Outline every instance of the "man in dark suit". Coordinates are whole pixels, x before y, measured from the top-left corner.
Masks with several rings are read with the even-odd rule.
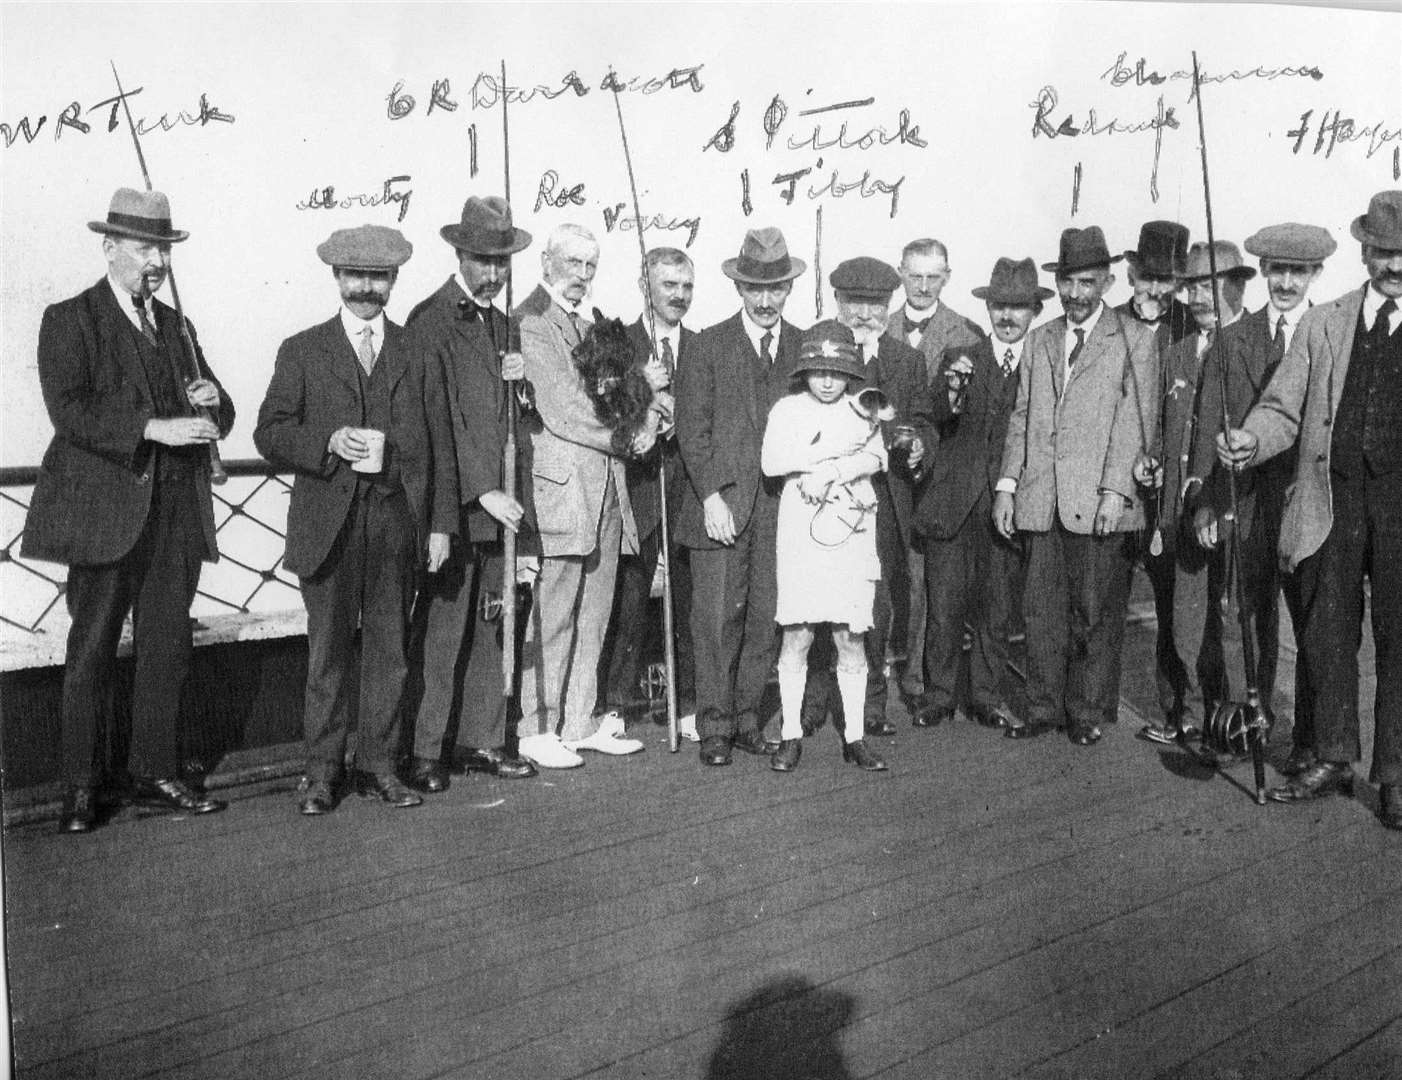
[[[887,331],[920,351],[924,358],[927,385],[934,384],[946,350],[952,346],[976,344],[984,335],[978,325],[941,301],[942,292],[951,278],[947,249],[938,239],[923,238],[910,241],[903,250],[898,270],[905,296],[904,304],[888,316]],[[912,698],[923,691],[921,654],[926,631],[924,558],[915,545],[907,549],[905,568],[894,574],[889,584],[893,605],[892,651],[907,657],[901,682],[902,690]]]
[[[192,653],[190,611],[203,561],[218,559],[210,490],[210,446],[232,428],[234,407],[205,365],[191,326],[187,355],[178,314],[153,297],[169,273],[171,245],[189,234],[173,228],[166,195],[123,188],[114,194],[106,221],[88,223],[102,237],[108,275],[77,296],[46,308],[40,330],[37,371],[54,433],[35,484],[21,548],[23,555],[69,566],[65,597],[70,617],[63,686],[61,768],[66,787],[59,831],[88,832],[96,825],[95,788],[105,779],[123,786],[130,766],[130,793],[136,801],[193,814],[223,810],[225,803],[194,792],[179,778],[180,701]],[[129,739],[128,761],[98,764],[98,735],[117,721],[110,694],[118,644],[127,612],[132,612],[135,671],[129,732],[113,732],[118,747]]]
[[[1402,308],[1402,189],[1375,193],[1366,212],[1350,224],[1370,279],[1362,288],[1306,311],[1277,371],[1243,425],[1218,441],[1219,458],[1227,465],[1262,463],[1299,442],[1294,486],[1282,519],[1279,550],[1289,570],[1299,569],[1306,622],[1302,654],[1313,687],[1316,763],[1268,795],[1278,801],[1298,801],[1354,789],[1352,762],[1360,757],[1358,663],[1366,575],[1370,583],[1376,655],[1375,745],[1372,778],[1379,783],[1380,818],[1386,827],[1402,830]]]
[[[511,343],[507,316],[491,305],[511,274],[511,255],[530,245],[530,234],[512,225],[510,208],[503,198],[473,196],[465,202],[460,221],[442,226],[439,234],[455,249],[459,268],[444,284],[412,310],[405,324],[407,351],[414,361],[432,368],[444,387],[451,424],[451,442],[431,448],[436,461],[441,454],[455,464],[459,512],[457,532],[449,558],[421,585],[415,611],[413,641],[423,691],[417,705],[409,785],[428,794],[447,790],[451,765],[507,779],[533,777],[536,768],[507,749],[506,699],[502,692],[502,644],[496,632],[503,595],[514,595],[514,587],[503,589],[502,529],[521,531],[526,521],[530,470],[517,467],[517,499],[502,490],[510,380],[524,378],[524,362]],[[445,735],[456,727],[455,743],[445,747]]]
[[[677,372],[677,437],[689,483],[678,517],[677,542],[689,548],[693,581],[692,620],[701,762],[713,766],[729,765],[733,746],[755,755],[770,755],[778,746],[761,735],[760,703],[777,651],[775,558],[778,502],[783,480],[763,478],[760,467],[762,437],[770,408],[791,389],[790,374],[798,360],[801,331],[781,317],[794,281],[807,267],[790,256],[782,232],[773,227],[748,231],[737,258],[725,260],[721,270],[734,281],[743,306],[739,313],[698,333],[689,361]]]
[[[619,707],[636,698],[641,685],[641,658],[652,621],[648,615],[648,604],[661,546],[660,474],[665,470],[669,530],[673,532],[686,481],[674,431],[667,432],[646,456],[626,462],[628,494],[638,532],[638,553],[621,555],[612,613],[599,669],[601,707]],[[663,387],[671,388],[677,370],[689,356],[696,334],[681,324],[691,305],[694,286],[694,267],[689,257],[678,248],[656,247],[646,253],[646,272],[638,281],[646,309],[627,330],[639,357],[650,357],[666,372]],[[690,624],[691,577],[688,550],[672,541],[669,567],[674,607],[675,653],[678,704],[684,717],[683,732],[694,732],[694,668]],[[651,337],[656,332],[656,355]]]
[[[1137,454],[1145,447],[1150,421],[1142,388],[1154,377],[1156,360],[1152,332],[1108,308],[1102,297],[1113,282],[1112,259],[1100,227],[1063,230],[1058,261],[1042,267],[1054,272],[1065,315],[1035,327],[1028,335],[1020,367],[1018,396],[1009,424],[993,509],[996,530],[1005,538],[1027,533],[1027,570],[1023,607],[1029,654],[1027,723],[1031,734],[1066,724],[1071,742],[1086,747],[1100,740],[1102,720],[1119,698],[1107,627],[1125,617],[1135,537],[1144,520],[1131,471]]]
[[[1223,328],[1214,347],[1205,353],[1189,484],[1203,484],[1193,522],[1199,545],[1213,551],[1231,528],[1228,471],[1216,461],[1215,436],[1221,431],[1223,415],[1222,382],[1226,381],[1226,411],[1232,426],[1241,424],[1273,376],[1307,307],[1306,294],[1337,244],[1323,227],[1288,223],[1265,227],[1244,241],[1245,250],[1258,256],[1269,294],[1268,305]],[[1235,477],[1238,541],[1241,545],[1241,580],[1258,660],[1257,685],[1263,709],[1274,720],[1272,701],[1279,651],[1279,595],[1283,589],[1297,644],[1303,640],[1304,616],[1299,589],[1299,575],[1281,573],[1277,551],[1287,492],[1295,476],[1296,456],[1293,446],[1259,467],[1242,471]],[[1291,752],[1281,772],[1295,776],[1314,762],[1314,737],[1307,664],[1298,661],[1295,667],[1295,705]]]
[[[975,288],[972,294],[986,303],[994,335],[971,346],[954,346],[946,351],[933,403],[938,440],[918,489],[914,526],[924,558],[928,619],[924,650],[924,697],[913,721],[918,728],[934,726],[954,716],[966,623],[973,628],[973,647],[969,657],[970,708],[974,718],[986,727],[1004,727],[1006,737],[1021,738],[1033,731],[1015,712],[1009,677],[1009,638],[1019,621],[1024,569],[1020,547],[994,530],[992,512],[994,485],[999,477],[1008,422],[1016,399],[1026,334],[1053,291],[1039,285],[1034,261],[998,258],[988,286]]]
[[[851,330],[867,374],[862,387],[879,391],[896,416],[882,424],[891,467],[871,478],[877,497],[877,551],[882,573],[874,597],[873,628],[863,636],[867,658],[867,684],[863,726],[867,735],[894,736],[897,728],[886,719],[888,688],[884,671],[888,638],[895,629],[892,591],[907,580],[906,552],[912,548],[912,483],[934,438],[923,355],[887,329],[887,308],[900,279],[896,269],[870,256],[842,261],[829,276],[837,304],[837,320]],[[836,717],[842,712],[830,627],[819,628],[809,660],[803,713],[810,729],[822,723],[830,710]]]
[[[304,711],[306,771],[297,802],[302,815],[322,815],[334,809],[352,721],[356,726],[354,789],[402,809],[423,802],[394,775],[401,707],[407,672],[406,641],[416,573],[426,554],[428,571],[437,571],[447,556],[459,520],[452,459],[431,456],[430,447],[451,444],[440,374],[406,351],[403,330],[382,314],[400,267],[413,249],[396,229],[368,225],[335,231],[316,251],[332,269],[343,304],[337,315],[282,342],[254,435],[255,446],[274,466],[294,472],[283,566],[299,577],[308,619],[308,671]],[[360,631],[357,708],[348,701],[357,659],[356,630]]]

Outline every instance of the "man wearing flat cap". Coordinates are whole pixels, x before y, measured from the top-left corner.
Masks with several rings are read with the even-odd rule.
[[[1261,465],[1299,442],[1294,485],[1280,526],[1279,553],[1290,571],[1298,570],[1306,623],[1301,655],[1312,684],[1316,763],[1268,794],[1277,801],[1296,801],[1353,789],[1352,762],[1360,758],[1358,666],[1365,575],[1371,585],[1371,608],[1376,648],[1375,744],[1371,779],[1379,784],[1380,819],[1389,828],[1402,829],[1402,331],[1402,189],[1375,193],[1366,211],[1350,224],[1370,279],[1362,287],[1304,313],[1276,373],[1243,424],[1218,441],[1219,458],[1230,466]]]
[[[401,705],[406,682],[408,625],[417,569],[439,570],[460,523],[451,457],[431,454],[431,447],[452,445],[440,374],[406,349],[403,330],[383,315],[399,268],[413,251],[399,231],[381,225],[338,229],[316,251],[332,269],[343,305],[333,317],[282,342],[253,438],[260,453],[275,466],[294,473],[283,566],[299,577],[308,620],[308,672],[304,708],[305,772],[297,806],[302,815],[321,815],[334,810],[353,723],[356,729],[352,788],[401,809],[422,803],[395,775]],[[358,681],[358,703],[348,700]]]
[[[888,305],[901,279],[896,270],[880,260],[865,256],[842,261],[829,276],[837,303],[837,320],[851,331],[865,370],[864,390],[879,390],[895,417],[882,421],[883,439],[889,451],[895,449],[891,466],[871,478],[878,502],[876,547],[882,573],[876,585],[873,627],[863,636],[867,657],[867,683],[863,729],[868,735],[893,736],[897,730],[886,718],[888,687],[884,671],[888,640],[893,632],[893,596],[910,590],[906,553],[912,549],[913,485],[933,435],[923,356],[888,328]],[[842,711],[830,631],[819,630],[809,661],[804,713],[810,727],[821,724],[830,710],[835,716]]]
[[[1019,366],[1019,393],[1010,419],[993,507],[995,526],[1003,538],[1025,533],[1028,558],[1023,606],[1029,657],[1027,718],[1030,735],[1065,726],[1072,742],[1085,747],[1099,741],[1103,719],[1117,706],[1118,689],[1110,626],[1125,617],[1136,532],[1143,526],[1143,512],[1131,472],[1137,454],[1145,447],[1150,419],[1146,402],[1157,367],[1152,332],[1109,308],[1102,297],[1115,280],[1110,267],[1122,256],[1111,256],[1100,227],[1063,230],[1058,261],[1043,266],[1053,272],[1065,314],[1030,331]]]
[[[1235,243],[1217,240],[1214,250],[1199,242],[1189,250],[1181,282],[1197,332],[1169,347],[1162,359],[1161,375],[1145,388],[1152,394],[1153,425],[1149,445],[1136,462],[1135,476],[1155,508],[1152,518],[1158,543],[1151,542],[1144,562],[1153,590],[1157,618],[1156,679],[1163,719],[1146,724],[1140,735],[1153,743],[1170,743],[1200,733],[1207,715],[1226,696],[1227,680],[1222,644],[1221,592],[1225,585],[1225,564],[1220,554],[1201,544],[1194,530],[1194,516],[1202,496],[1201,483],[1189,466],[1199,424],[1212,425],[1212,416],[1197,409],[1205,364],[1217,339],[1219,312],[1223,329],[1235,325],[1241,316],[1245,281],[1256,275],[1253,267],[1245,266]],[[1215,426],[1220,429],[1220,403]]]
[[[724,261],[721,271],[735,283],[742,307],[735,315],[698,333],[690,361],[677,372],[677,437],[690,484],[678,516],[677,542],[691,550],[693,586],[692,623],[701,762],[712,767],[730,764],[733,747],[754,755],[770,754],[778,746],[761,735],[760,703],[777,651],[775,566],[777,513],[783,478],[763,478],[760,463],[764,424],[773,405],[788,392],[800,345],[801,331],[781,317],[794,281],[807,267],[790,254],[780,229],[770,227],[747,231],[738,256]]]
[[[1258,257],[1269,295],[1266,306],[1224,328],[1215,346],[1205,354],[1190,475],[1206,478],[1194,516],[1193,529],[1202,547],[1214,550],[1231,526],[1228,515],[1231,508],[1227,470],[1216,460],[1215,437],[1221,432],[1223,412],[1222,385],[1225,368],[1226,410],[1232,426],[1240,425],[1268,385],[1308,307],[1308,291],[1337,245],[1329,233],[1319,226],[1286,223],[1264,227],[1243,242],[1246,251]],[[1297,468],[1293,446],[1259,467],[1241,471],[1235,480],[1237,541],[1241,544],[1241,584],[1258,659],[1257,685],[1263,709],[1274,720],[1272,702],[1279,653],[1279,594],[1284,593],[1297,643],[1303,638],[1304,623],[1298,575],[1281,573],[1277,551],[1286,495]],[[1313,726],[1307,664],[1295,664],[1295,707],[1291,753],[1281,771],[1295,776],[1313,761]]]
[[[1003,729],[1008,738],[1022,738],[1033,731],[1018,715],[1008,674],[1009,638],[1019,622],[1024,569],[1019,545],[995,532],[992,515],[994,486],[999,477],[1009,418],[1016,400],[1028,331],[1053,291],[1041,286],[1033,259],[998,258],[988,284],[971,291],[986,304],[993,334],[972,346],[957,345],[946,350],[933,403],[939,446],[920,485],[914,525],[924,558],[928,618],[924,648],[924,695],[914,719],[917,726],[932,727],[954,716],[966,625],[973,629],[972,649],[968,655],[969,713],[984,726]]]
[[[1154,329],[1161,352],[1192,333],[1195,324],[1188,307],[1174,296],[1184,271],[1190,230],[1177,222],[1157,220],[1144,223],[1141,228],[1137,248],[1125,253],[1127,275],[1133,292],[1131,297],[1118,306],[1117,310]]]
[[[492,304],[511,274],[511,255],[528,247],[531,234],[512,225],[510,206],[501,197],[467,198],[460,221],[442,226],[440,235],[455,251],[458,267],[445,283],[413,309],[405,322],[406,350],[413,361],[432,369],[444,388],[451,427],[451,441],[431,447],[435,461],[444,456],[455,466],[458,521],[449,556],[419,589],[414,618],[414,683],[422,679],[413,730],[413,758],[407,780],[416,790],[434,794],[448,789],[450,769],[458,767],[506,779],[535,776],[535,767],[508,750],[506,700],[501,691],[502,643],[497,634],[503,597],[514,598],[514,587],[504,588],[502,533],[529,531],[529,466],[522,468],[518,452],[516,499],[505,494],[503,473],[510,391],[509,381],[524,377],[524,365],[506,315]],[[515,582],[514,566],[506,581]]]
[[[180,779],[180,704],[193,648],[189,613],[204,561],[218,560],[210,488],[210,448],[234,423],[233,405],[205,364],[193,328],[153,295],[169,275],[171,246],[189,234],[173,228],[166,195],[123,188],[114,193],[106,220],[88,223],[100,235],[108,274],[77,296],[47,308],[42,319],[36,364],[54,435],[41,462],[22,541],[22,555],[69,566],[65,598],[72,622],[67,640],[61,720],[61,771],[67,787],[59,825],[61,832],[88,832],[97,824],[95,789],[104,782],[127,787],[134,801],[190,813],[216,812],[226,804],[192,790]],[[126,716],[110,699],[118,644],[126,614],[133,613],[134,680],[129,729],[108,742],[130,742],[127,761],[98,762],[99,733]]]

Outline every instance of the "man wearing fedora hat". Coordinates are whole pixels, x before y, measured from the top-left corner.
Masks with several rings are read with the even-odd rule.
[[[1268,794],[1277,801],[1301,800],[1353,789],[1352,762],[1360,757],[1358,667],[1365,576],[1369,580],[1376,653],[1375,746],[1371,778],[1380,784],[1380,818],[1389,828],[1402,829],[1402,331],[1402,189],[1375,193],[1366,211],[1350,224],[1370,279],[1362,287],[1304,313],[1276,373],[1243,424],[1217,440],[1219,457],[1227,466],[1259,465],[1299,442],[1294,486],[1282,519],[1278,549],[1289,570],[1298,570],[1306,620],[1302,651],[1313,689],[1316,763]]]
[[[354,789],[402,809],[423,802],[395,776],[401,708],[407,673],[406,638],[418,567],[425,562],[430,573],[442,565],[460,521],[452,459],[430,448],[452,445],[439,370],[407,350],[403,330],[383,315],[398,271],[413,249],[398,231],[381,225],[337,229],[316,251],[331,268],[343,303],[327,321],[283,341],[253,435],[256,447],[273,465],[294,473],[283,566],[299,577],[307,613],[308,669],[304,711],[306,772],[298,793],[298,812],[311,816],[332,812],[354,722]],[[359,628],[358,706],[348,701],[357,659],[356,632]]]
[[[1156,330],[1160,351],[1189,335],[1195,326],[1187,306],[1174,295],[1184,271],[1190,230],[1177,222],[1156,220],[1141,225],[1137,249],[1125,252],[1127,274],[1134,294],[1115,309]]]
[[[169,273],[171,246],[189,235],[173,228],[166,195],[123,188],[114,193],[106,220],[88,223],[101,236],[107,276],[77,296],[46,308],[41,325],[36,365],[54,434],[40,466],[21,545],[23,555],[69,566],[65,597],[72,622],[67,640],[61,720],[61,771],[67,787],[59,826],[62,832],[89,832],[96,824],[95,789],[104,779],[122,785],[130,768],[129,794],[137,801],[195,814],[221,810],[226,804],[191,790],[180,778],[180,702],[192,651],[190,608],[199,580],[201,562],[218,560],[210,488],[208,445],[227,434],[234,421],[234,406],[212,375],[185,382],[176,374],[198,357],[197,370],[208,372],[192,326],[187,326],[196,358],[186,356],[179,314],[153,296]],[[98,735],[127,713],[112,707],[111,688],[119,638],[128,611],[133,617],[134,680],[129,729],[110,741],[120,746],[129,733],[128,762],[98,763]]]
[[[1023,562],[1020,547],[994,530],[991,510],[1008,424],[1016,398],[1027,333],[1053,291],[1040,285],[1033,259],[998,258],[988,284],[971,290],[986,305],[993,332],[974,345],[947,348],[933,405],[939,445],[920,486],[914,524],[924,561],[928,619],[924,648],[924,692],[915,725],[930,727],[954,716],[966,623],[973,628],[973,648],[969,655],[970,708],[974,718],[987,727],[1004,727],[1006,737],[1020,738],[1035,731],[1018,717],[1008,674],[1009,638],[1017,624],[1022,594]]]
[[[800,330],[781,317],[794,281],[806,268],[804,261],[791,257],[780,229],[770,227],[747,231],[738,256],[724,261],[721,271],[735,283],[742,307],[735,315],[698,333],[691,360],[677,372],[677,437],[689,483],[678,517],[677,540],[691,551],[693,585],[692,620],[701,762],[713,766],[729,765],[733,746],[755,755],[772,753],[776,746],[761,735],[760,704],[776,655],[776,525],[782,478],[763,478],[760,463],[764,424],[773,405],[788,392],[800,345]]]
[[[1232,242],[1218,240],[1212,252],[1206,243],[1195,243],[1187,254],[1181,282],[1197,332],[1170,346],[1162,358],[1160,375],[1145,388],[1152,396],[1153,427],[1149,445],[1136,460],[1135,479],[1153,495],[1153,524],[1163,550],[1145,554],[1145,566],[1153,591],[1157,620],[1156,680],[1163,719],[1145,724],[1140,736],[1154,743],[1171,743],[1200,732],[1208,712],[1226,696],[1227,679],[1222,644],[1221,592],[1225,584],[1225,565],[1221,557],[1201,544],[1194,530],[1194,517],[1202,492],[1190,462],[1198,425],[1212,420],[1197,408],[1206,360],[1216,340],[1219,312],[1223,328],[1233,326],[1241,317],[1245,281],[1255,275]]]
[[[512,342],[508,317],[492,304],[511,274],[511,256],[530,245],[530,233],[513,226],[510,207],[501,197],[468,197],[459,221],[442,226],[439,233],[457,255],[457,268],[435,292],[415,306],[406,320],[406,351],[416,361],[432,367],[444,386],[451,427],[451,442],[430,449],[454,462],[459,525],[447,560],[421,584],[415,608],[413,642],[415,672],[410,685],[422,686],[415,715],[409,785],[429,794],[447,790],[451,766],[508,779],[535,776],[534,766],[507,750],[506,699],[501,693],[501,642],[496,633],[501,601],[514,592],[515,567],[504,580],[502,532],[530,530],[530,470],[517,461],[517,499],[502,490],[510,388],[506,382],[524,377],[524,361]],[[445,735],[455,729],[454,743],[445,746]]]
[[[1071,741],[1085,747],[1101,738],[1100,722],[1117,706],[1118,688],[1110,627],[1125,616],[1135,535],[1144,520],[1131,471],[1137,453],[1144,448],[1149,423],[1144,386],[1157,374],[1153,332],[1107,307],[1102,297],[1114,281],[1111,256],[1099,226],[1063,230],[1058,261],[1043,266],[1053,272],[1065,314],[1030,331],[1019,367],[1018,397],[1010,418],[993,508],[996,529],[1005,538],[1027,533],[1027,570],[1023,607],[1029,654],[1027,723],[1033,733],[1068,724]]]
[[[1241,424],[1273,376],[1306,309],[1308,291],[1337,245],[1328,231],[1318,226],[1286,223],[1261,228],[1244,242],[1245,251],[1258,256],[1268,292],[1267,305],[1224,328],[1214,348],[1205,354],[1190,475],[1205,478],[1192,525],[1202,547],[1211,550],[1232,525],[1228,519],[1231,508],[1227,470],[1216,460],[1215,437],[1222,430],[1224,379],[1226,387],[1226,412],[1233,427]],[[1279,654],[1279,595],[1283,591],[1297,642],[1303,639],[1304,621],[1297,574],[1281,573],[1277,551],[1286,494],[1296,472],[1296,450],[1292,447],[1259,467],[1240,472],[1235,479],[1237,537],[1241,547],[1242,586],[1258,659],[1257,687],[1265,713],[1273,719],[1272,701]],[[1313,726],[1307,664],[1295,664],[1295,705],[1291,754],[1280,771],[1296,776],[1313,761]]]

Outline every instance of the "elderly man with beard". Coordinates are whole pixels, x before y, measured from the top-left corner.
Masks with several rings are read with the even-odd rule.
[[[900,277],[892,267],[873,257],[860,257],[841,262],[828,277],[837,302],[837,320],[851,331],[867,372],[862,391],[878,389],[894,412],[894,418],[881,423],[891,462],[890,468],[870,478],[877,497],[877,551],[882,577],[876,584],[872,629],[863,636],[867,658],[864,733],[888,737],[897,731],[887,718],[887,680],[884,671],[887,643],[893,620],[892,589],[905,580],[906,552],[912,548],[912,484],[924,461],[926,446],[933,444],[929,394],[926,387],[924,360],[920,353],[888,330],[887,311]],[[808,658],[808,673],[803,712],[806,728],[821,725],[829,712],[840,713],[841,705],[830,626],[818,630]]]
[[[304,716],[306,767],[298,803],[299,813],[314,817],[332,812],[353,722],[355,727],[353,789],[399,808],[418,806],[423,799],[400,782],[394,770],[407,668],[408,625],[419,565],[436,572],[446,557],[459,520],[452,460],[429,451],[452,440],[438,372],[406,349],[403,330],[383,315],[400,267],[412,254],[412,246],[393,228],[367,225],[335,231],[316,252],[331,267],[343,305],[331,319],[283,341],[258,418],[254,445],[274,466],[294,473],[283,566],[299,577],[307,611],[308,663]],[[358,707],[349,707],[350,688],[358,685]]]
[[[994,530],[991,511],[1009,419],[1016,399],[1027,333],[1053,291],[1039,285],[1034,260],[997,259],[988,286],[973,289],[973,295],[984,301],[994,331],[976,345],[948,348],[942,366],[942,386],[933,403],[939,445],[920,487],[914,525],[924,557],[928,620],[924,651],[924,696],[913,723],[929,728],[954,716],[966,623],[974,630],[969,663],[970,712],[984,727],[1002,727],[1007,738],[1022,738],[1038,732],[1015,712],[1009,674],[1009,639],[1018,620],[1024,570],[1020,547]]]
[[[1264,227],[1243,243],[1248,252],[1258,256],[1268,291],[1268,305],[1225,328],[1204,362],[1190,475],[1207,478],[1193,522],[1199,544],[1213,551],[1232,526],[1227,516],[1231,508],[1227,470],[1216,460],[1215,439],[1223,424],[1222,384],[1226,380],[1226,410],[1231,426],[1240,425],[1268,385],[1308,307],[1305,297],[1337,244],[1326,230],[1317,226],[1288,223]],[[1297,574],[1281,573],[1277,552],[1282,517],[1297,463],[1293,446],[1257,468],[1242,471],[1236,476],[1237,516],[1235,525],[1241,549],[1242,587],[1258,659],[1257,686],[1266,715],[1274,720],[1272,703],[1279,653],[1279,594],[1283,591],[1297,643],[1304,639],[1304,614]],[[1292,751],[1280,771],[1295,776],[1313,763],[1314,732],[1308,666],[1300,661],[1295,666]]]
[[[215,813],[227,804],[190,789],[180,777],[180,701],[192,654],[191,609],[203,561],[218,559],[211,500],[209,446],[228,432],[235,418],[232,402],[211,375],[184,384],[175,374],[193,359],[207,372],[192,326],[188,331],[196,356],[186,357],[179,314],[153,297],[169,273],[171,246],[189,235],[173,227],[166,195],[123,188],[114,193],[106,220],[88,223],[101,240],[108,273],[83,292],[44,310],[36,365],[53,433],[36,481],[21,547],[24,556],[68,565],[64,594],[71,621],[65,657],[61,719],[61,774],[67,786],[58,828],[65,833],[86,833],[97,824],[96,789],[103,780],[128,790],[135,801],[188,813]],[[133,613],[134,680],[130,713],[113,707],[112,689],[118,644],[127,612]],[[130,736],[127,762],[99,762],[99,731],[119,722]],[[123,731],[110,742],[123,746]]]
[[[1306,618],[1302,653],[1313,687],[1316,763],[1268,795],[1286,803],[1353,790],[1352,762],[1360,757],[1358,667],[1365,575],[1371,584],[1371,608],[1376,651],[1375,745],[1372,779],[1379,783],[1379,817],[1387,828],[1402,829],[1402,308],[1402,189],[1376,193],[1349,230],[1359,244],[1369,280],[1360,288],[1305,312],[1276,373],[1241,428],[1233,429],[1218,441],[1219,458],[1229,466],[1259,465],[1299,442],[1293,492],[1282,521],[1279,550],[1289,569],[1299,571]]]
[[[1198,424],[1212,422],[1197,406],[1207,357],[1215,350],[1219,310],[1224,330],[1241,318],[1245,282],[1255,275],[1255,269],[1244,265],[1236,244],[1217,240],[1214,253],[1202,242],[1189,249],[1181,285],[1198,332],[1170,347],[1162,362],[1162,375],[1144,388],[1150,392],[1155,423],[1149,446],[1135,461],[1135,480],[1154,494],[1158,510],[1156,528],[1164,550],[1146,558],[1146,567],[1153,589],[1158,630],[1156,680],[1163,719],[1145,724],[1140,736],[1154,743],[1171,743],[1199,734],[1208,713],[1227,695],[1227,678],[1222,646],[1221,594],[1225,584],[1225,564],[1220,555],[1201,544],[1194,528],[1194,517],[1201,494],[1201,481],[1189,470]],[[1212,273],[1212,256],[1215,252],[1216,278]]]
[[[1195,324],[1188,307],[1175,297],[1187,252],[1190,230],[1177,222],[1158,220],[1144,223],[1140,231],[1137,249],[1125,253],[1127,274],[1133,295],[1115,309],[1155,330],[1161,353],[1193,332]]]

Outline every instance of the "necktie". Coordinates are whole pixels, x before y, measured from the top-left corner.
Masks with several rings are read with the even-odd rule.
[[[1199,332],[1196,347],[1196,354],[1199,359],[1210,349],[1213,340],[1214,332],[1210,330]]]
[[[907,313],[905,317],[905,329],[907,337],[917,332],[923,335],[927,328],[933,316],[929,316],[922,320],[912,320]]]
[[[159,338],[153,323],[148,315],[143,296],[132,295],[131,300],[137,312],[141,331],[143,335],[151,345],[155,346],[159,344]]]
[[[1371,331],[1374,337],[1387,338],[1390,332],[1390,317],[1397,308],[1396,300],[1389,297],[1381,304]]]
[[[376,361],[376,357],[373,345],[373,328],[367,325],[360,332],[360,343],[357,350],[357,356],[360,364],[367,375],[371,374]]]
[[[1085,329],[1077,327],[1072,330],[1076,338],[1076,342],[1068,358],[1067,364],[1068,368],[1073,368],[1083,349],[1085,338]]]
[[[1001,363],[1002,373],[1005,378],[1012,374],[1014,357],[1012,348],[1008,348],[1003,355]]]
[[[1269,353],[1267,371],[1273,371],[1283,357],[1285,350],[1285,317],[1282,313],[1277,319]]]
[[[760,340],[760,353],[761,359],[766,366],[772,365],[773,361],[773,356],[770,350],[773,339],[773,334],[767,330],[762,336]]]
[[[675,372],[675,359],[672,347],[669,339],[664,337],[661,341],[661,361],[667,373],[669,382],[670,382]]]
[[[480,318],[482,314],[482,310],[474,301],[469,298],[465,298],[458,301],[459,314],[460,318],[470,321]]]

